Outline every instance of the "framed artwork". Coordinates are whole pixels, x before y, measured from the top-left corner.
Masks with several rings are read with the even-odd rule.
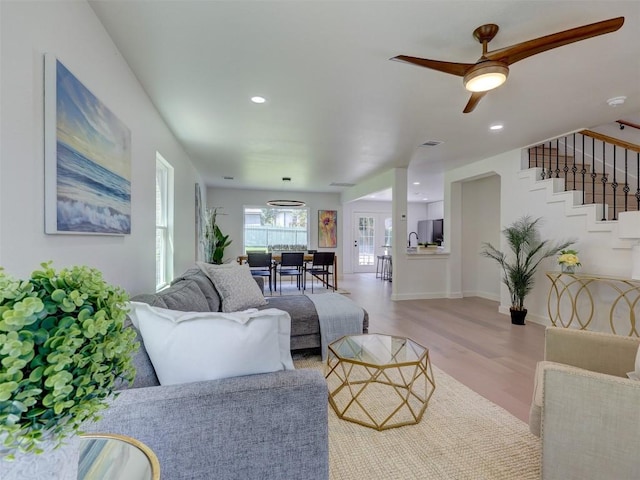
[[[337,210],[318,210],[318,216],[319,220],[318,225],[318,248],[337,248]]]
[[[45,183],[45,233],[50,234],[79,234],[124,235],[131,233],[131,135],[129,129],[53,55],[45,54],[44,63],[44,85]]]

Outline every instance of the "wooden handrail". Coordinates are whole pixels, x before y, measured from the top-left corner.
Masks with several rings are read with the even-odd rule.
[[[633,128],[640,129],[640,124],[638,124],[623,120],[617,120],[616,123],[620,124],[622,129],[622,126],[628,126]]]
[[[620,147],[640,153],[640,145],[624,141],[618,139],[613,137],[588,130],[582,130],[577,133],[608,143],[613,144]]]

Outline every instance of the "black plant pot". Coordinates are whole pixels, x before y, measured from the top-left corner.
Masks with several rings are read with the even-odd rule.
[[[525,325],[525,318],[527,313],[527,309],[519,310],[514,309],[510,309],[511,319],[512,324],[517,325]]]

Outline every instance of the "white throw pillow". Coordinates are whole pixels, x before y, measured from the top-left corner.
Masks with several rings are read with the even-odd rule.
[[[638,351],[636,355],[635,362],[635,371],[631,372],[627,374],[629,378],[633,380],[640,381],[640,347],[639,345]]]
[[[145,346],[161,385],[167,385],[294,369],[290,351],[291,320],[288,313],[279,309],[251,310],[233,313],[211,312],[184,312],[165,309],[138,302],[131,302],[130,318],[141,334]]]
[[[251,275],[251,272],[248,265],[235,265],[231,264],[215,265],[199,262],[196,264],[211,280],[221,299],[221,308],[222,312],[236,312],[265,305],[268,303],[258,285]]]

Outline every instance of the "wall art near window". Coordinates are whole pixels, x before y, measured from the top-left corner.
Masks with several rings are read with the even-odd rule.
[[[131,131],[59,61],[53,55],[45,54],[44,68],[45,134],[45,232],[51,234],[87,234],[122,235],[131,234]]]
[[[337,211],[333,210],[318,210],[318,216],[319,220],[318,227],[318,248],[337,248]]]

